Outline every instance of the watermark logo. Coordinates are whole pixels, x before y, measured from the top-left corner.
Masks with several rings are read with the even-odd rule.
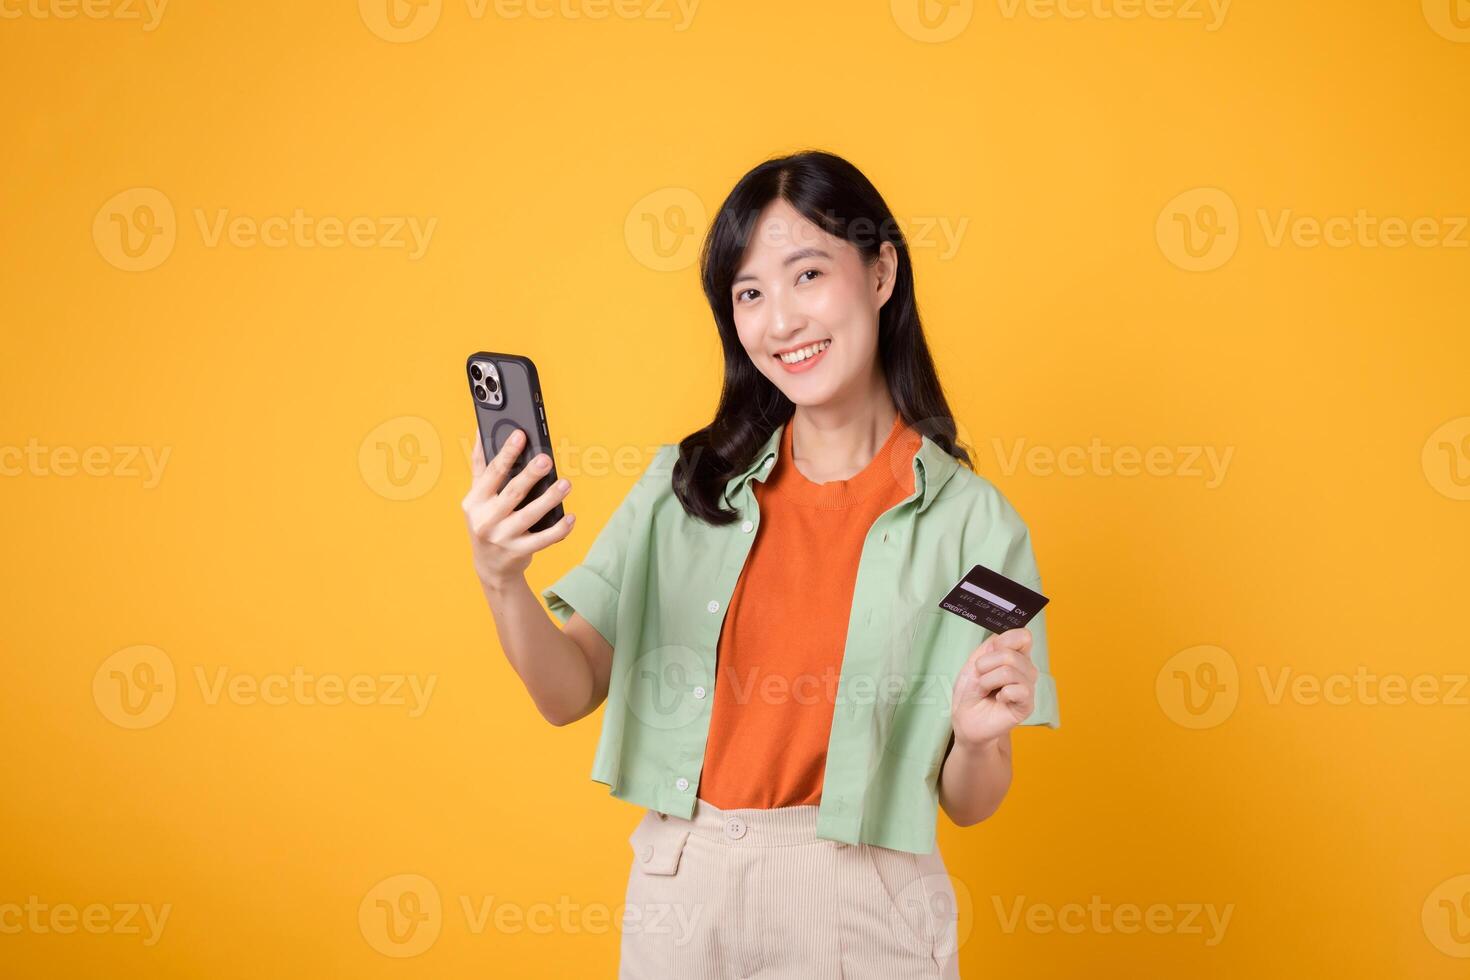
[[[1421,911],[1422,924],[1426,936],[1432,945],[1445,955],[1458,958],[1470,958],[1470,873],[1447,879],[1434,888],[1426,898]]]
[[[369,432],[360,444],[358,458],[359,470],[367,486],[376,493],[388,500],[405,501],[419,498],[431,491],[438,481],[442,466],[442,451],[438,430],[426,419],[415,416],[401,416],[385,421]]]
[[[1422,448],[1421,463],[1428,482],[1436,491],[1453,500],[1470,500],[1470,415],[1445,422],[1430,435]]]
[[[1232,198],[1220,188],[1202,187],[1185,191],[1169,201],[1159,213],[1156,223],[1156,239],[1161,252],[1171,262],[1185,271],[1202,272],[1218,269],[1231,259],[1237,250],[1240,236],[1240,224],[1238,210]]]
[[[361,901],[358,914],[359,928],[365,940],[376,951],[388,957],[403,958],[418,956],[430,948],[440,935],[444,918],[440,893],[432,881],[419,874],[398,874],[382,880],[372,887]]]
[[[159,266],[172,254],[177,238],[177,223],[173,206],[168,197],[154,187],[138,187],[122,191],[108,200],[95,214],[92,231],[94,243],[100,255],[115,268],[130,272],[148,271]]]
[[[1177,724],[1189,729],[1205,729],[1218,726],[1229,718],[1238,704],[1241,688],[1238,668],[1233,657],[1221,647],[1200,645],[1179,652],[1167,660],[1156,677],[1156,697],[1165,715]]]
[[[1425,18],[1432,29],[1447,40],[1458,43],[1470,43],[1470,0],[1422,0],[1422,6]]]
[[[382,39],[394,43],[408,43],[417,41],[428,35],[438,24],[442,11],[443,0],[359,0],[359,11],[363,21],[370,31]]]
[[[161,723],[173,709],[177,694],[177,680],[173,662],[165,652],[154,646],[139,645],[116,651],[98,667],[93,679],[93,699],[103,716],[120,727],[128,729],[145,729]]]
[[[626,244],[634,258],[648,268],[662,272],[683,270],[693,264],[698,256],[702,232],[708,222],[704,204],[691,189],[679,187],[666,187],[646,195],[633,205],[626,216],[624,230]]]
[[[894,894],[890,911],[890,930],[902,946],[915,953],[931,953],[941,963],[948,963],[967,941],[974,927],[974,903],[968,888],[963,880],[947,873],[935,871],[922,874]],[[916,930],[915,923],[923,923],[922,927]]]
[[[701,657],[690,648],[678,645],[669,645],[648,650],[634,661],[625,678],[625,699],[634,715],[648,727],[660,730],[671,730],[684,727],[700,716],[703,708],[713,699],[714,680],[709,668]]]
[[[974,15],[974,0],[890,0],[891,13],[896,24],[904,33],[915,40],[926,43],[942,43],[958,37],[969,25]]]

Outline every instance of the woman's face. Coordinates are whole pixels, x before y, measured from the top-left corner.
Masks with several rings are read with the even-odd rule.
[[[809,406],[822,404],[869,385],[876,361],[879,311],[892,293],[897,256],[892,244],[884,242],[879,257],[870,264],[856,246],[817,227],[781,198],[764,207],[731,288],[734,321],[741,343],[756,366],[795,404]]]

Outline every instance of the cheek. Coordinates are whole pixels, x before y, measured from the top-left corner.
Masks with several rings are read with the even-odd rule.
[[[753,311],[742,311],[737,309],[732,313],[738,338],[745,349],[752,354],[762,349],[764,334],[764,324],[761,317]]]
[[[859,327],[871,317],[871,308],[864,303],[861,285],[848,279],[834,276],[828,278],[822,289],[813,291],[809,297],[808,313],[832,330],[846,330]]]

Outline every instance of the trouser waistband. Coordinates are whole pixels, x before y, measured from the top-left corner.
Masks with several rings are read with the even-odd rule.
[[[723,809],[697,798],[691,818],[659,813],[661,819],[672,825],[684,825],[691,833],[723,844],[751,847],[793,845],[820,842],[836,845],[841,843],[820,838],[816,834],[819,806],[814,804],[773,808],[737,808]]]

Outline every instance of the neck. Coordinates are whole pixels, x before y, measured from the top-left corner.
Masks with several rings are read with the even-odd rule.
[[[816,406],[797,406],[792,419],[792,457],[798,469],[807,479],[817,483],[847,479],[860,472],[871,462],[890,434],[898,414],[886,385],[882,384],[876,391],[863,392],[864,397],[846,402],[833,401]]]

